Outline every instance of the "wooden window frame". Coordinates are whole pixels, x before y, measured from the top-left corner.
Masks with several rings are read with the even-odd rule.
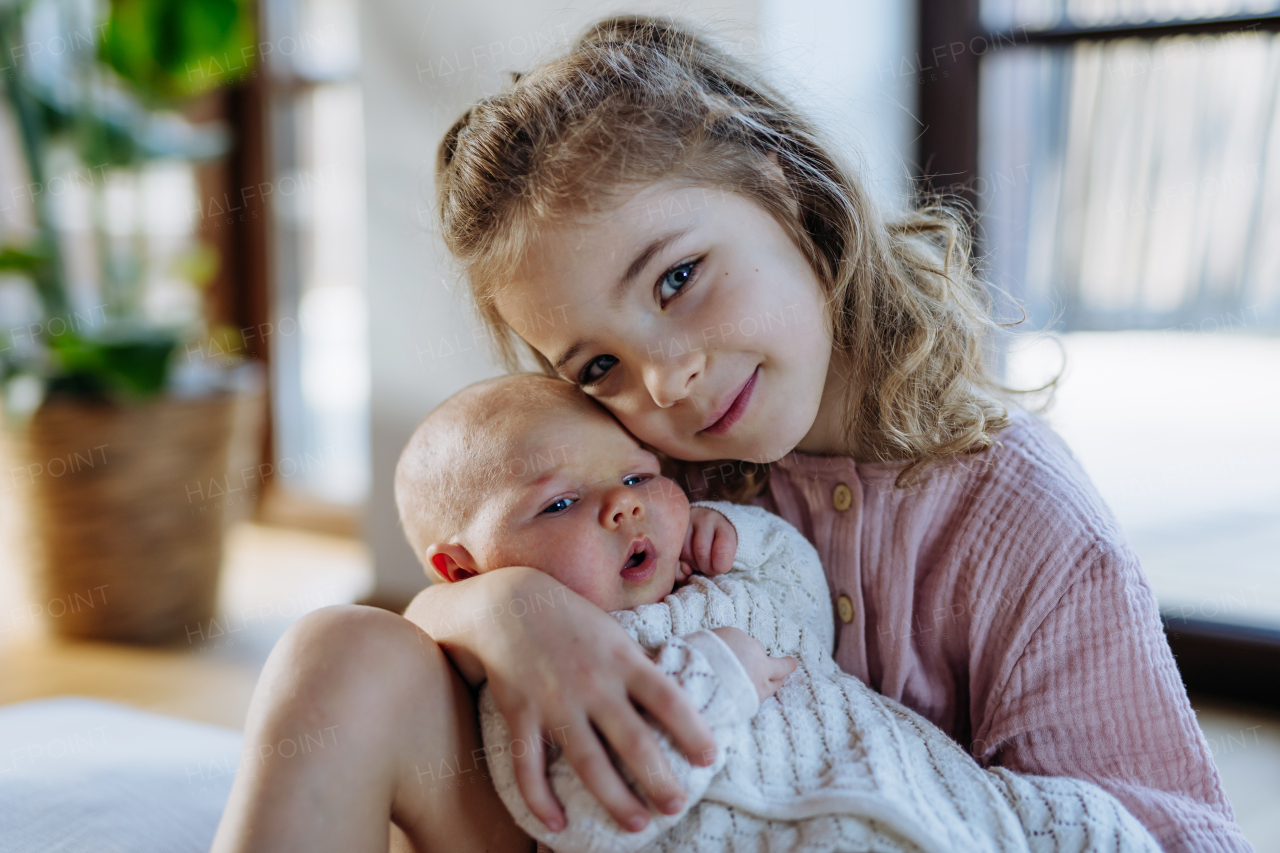
[[[228,340],[209,339],[210,348],[224,343],[228,352],[260,362],[267,381],[263,433],[258,463],[273,461],[270,375],[271,349],[269,337],[254,331],[269,328],[271,314],[270,235],[271,212],[268,199],[255,191],[269,181],[267,160],[268,144],[262,75],[258,73],[228,87],[202,103],[200,119],[224,121],[231,130],[232,148],[224,157],[196,166],[200,218],[195,237],[216,250],[220,262],[203,296],[205,318],[209,328],[229,327],[240,332]],[[269,467],[263,480],[271,480]]]

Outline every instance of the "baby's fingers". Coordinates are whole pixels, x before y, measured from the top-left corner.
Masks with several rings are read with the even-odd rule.
[[[562,808],[552,791],[546,772],[545,757],[542,747],[543,740],[540,727],[535,724],[524,723],[518,732],[513,729],[513,734],[521,742],[535,746],[526,749],[519,756],[512,750],[515,778],[519,789],[533,815],[552,832],[558,832],[566,826],[566,819]]]
[[[691,523],[686,530],[686,536],[682,548],[680,556],[681,561],[688,564],[692,569],[696,569],[695,559],[692,545],[696,523]]]
[[[711,571],[715,574],[722,574],[731,571],[737,550],[737,540],[736,529],[727,522],[716,525],[714,540],[711,547]]]
[[[766,680],[759,688],[760,696],[762,700],[775,694],[782,684],[787,676],[794,672],[798,665],[796,658],[788,656],[789,657],[771,657],[767,659]]]
[[[712,548],[716,533],[716,525],[709,523],[694,525],[691,547],[694,559],[694,564],[698,571],[707,575],[714,574],[712,559]]]

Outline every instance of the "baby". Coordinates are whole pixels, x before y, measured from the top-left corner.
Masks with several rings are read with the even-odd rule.
[[[567,818],[567,828],[554,834],[533,817],[515,785],[511,732],[485,687],[479,700],[486,758],[494,786],[521,828],[556,851],[636,850],[945,851],[1160,850],[1145,828],[1103,789],[1076,779],[1017,775],[1001,768],[982,769],[962,748],[927,720],[840,670],[833,661],[834,627],[830,597],[816,551],[793,526],[759,508],[722,503],[691,504],[677,485],[660,474],[659,462],[600,407],[570,384],[543,376],[514,375],[475,384],[446,401],[420,425],[399,459],[395,492],[407,537],[429,572],[450,583],[513,564],[539,568],[614,616],[693,700],[717,737],[716,760],[707,768],[686,763],[665,731],[654,725],[671,766],[678,768],[687,795],[682,812],[654,815],[645,830],[634,834],[618,826],[551,746],[547,771]]]

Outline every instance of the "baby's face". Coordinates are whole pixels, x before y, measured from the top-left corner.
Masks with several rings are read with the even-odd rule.
[[[471,553],[483,571],[520,564],[542,570],[606,611],[621,610],[659,601],[672,591],[689,520],[689,502],[677,483],[660,475],[658,460],[604,412],[569,410],[553,419],[543,416],[520,430],[505,462],[500,485],[479,515],[477,528],[485,541],[472,544]]]

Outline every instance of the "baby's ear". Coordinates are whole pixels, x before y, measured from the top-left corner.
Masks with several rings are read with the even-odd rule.
[[[429,546],[426,550],[426,562],[434,571],[438,579],[444,582],[453,583],[480,574],[479,568],[466,548],[458,543],[437,543]]]

